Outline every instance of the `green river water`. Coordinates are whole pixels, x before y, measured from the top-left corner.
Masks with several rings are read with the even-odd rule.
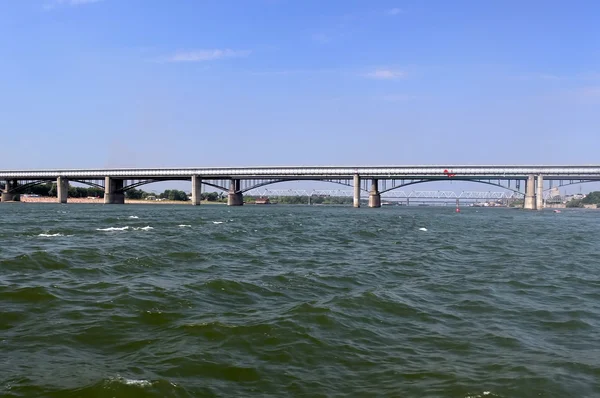
[[[512,209],[465,208],[457,215],[451,207],[386,207],[378,209],[325,206],[223,206],[39,204],[0,203],[0,397],[10,397],[600,397],[600,211],[586,210],[530,212]]]

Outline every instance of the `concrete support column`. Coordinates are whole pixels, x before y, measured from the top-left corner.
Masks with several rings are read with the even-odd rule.
[[[381,198],[380,193],[378,189],[378,180],[376,179],[372,179],[371,188],[370,192],[369,193],[369,207],[374,208],[382,207],[381,206]]]
[[[1,202],[10,202],[15,200],[15,194],[8,192],[3,192],[5,191],[1,192],[1,199],[0,197]]]
[[[230,183],[230,187],[228,195],[228,199],[227,206],[243,206],[243,195],[240,191],[240,179],[232,179]]]
[[[67,203],[68,193],[68,189],[69,185],[67,179],[63,177],[58,177],[57,180],[57,195],[58,203]]]
[[[357,173],[356,175],[355,173],[353,182],[354,186],[353,207],[358,208],[360,207],[360,177]]]
[[[529,210],[535,210],[535,179],[534,175],[529,175],[525,186],[525,190],[524,209]]]
[[[125,204],[125,196],[122,190],[125,181],[109,177],[105,177],[105,185],[104,204]]]
[[[192,200],[192,205],[200,205],[201,201],[201,180],[199,176],[194,175],[191,180],[192,182],[192,195],[191,202]]]
[[[16,198],[17,200],[17,195],[13,192],[10,191],[17,187],[17,181],[15,180],[6,180],[4,188],[0,195],[0,200],[3,202],[8,202],[15,201]]]
[[[543,208],[543,176],[538,174],[537,178],[537,182],[536,203],[536,209],[538,210],[542,210]]]

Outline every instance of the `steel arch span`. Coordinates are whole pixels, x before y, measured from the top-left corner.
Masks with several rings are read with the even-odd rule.
[[[517,194],[523,195],[525,194],[521,192],[517,189],[515,189],[503,185],[498,183],[494,183],[490,181],[477,180],[473,179],[454,179],[450,180],[432,179],[428,179],[426,180],[417,180],[387,189],[382,190],[378,191],[382,194],[401,188],[413,185],[432,182],[456,181],[477,183],[489,185],[497,187],[511,191]]]
[[[271,185],[284,182],[297,182],[310,181],[327,183],[331,183],[341,185],[348,187],[353,187],[353,181],[346,179],[280,179],[276,180],[270,180],[261,182],[250,186],[244,187],[241,191],[242,193],[246,193],[252,190]],[[368,192],[368,190],[366,187],[366,180],[363,187],[361,187],[361,191]]]
[[[569,186],[582,184],[589,183],[596,183],[600,182],[600,180],[558,180],[559,184],[555,186],[554,186],[553,182],[555,181],[551,180],[550,181],[550,187],[545,189],[544,190],[544,191],[548,191],[554,188],[557,188]],[[567,182],[565,184],[565,181],[569,181]]]
[[[25,183],[14,186],[10,188],[5,192],[17,194],[21,193],[28,188],[35,186],[44,184],[50,182],[52,182],[48,180],[39,180],[35,181],[25,181]],[[2,189],[6,189],[6,186],[3,186]]]

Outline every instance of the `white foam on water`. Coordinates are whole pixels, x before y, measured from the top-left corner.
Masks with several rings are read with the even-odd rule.
[[[491,392],[489,391],[483,391],[482,394],[468,395],[465,396],[465,398],[482,398],[491,394]]]
[[[191,227],[191,225],[183,224],[181,224],[177,226],[181,227]]]
[[[150,226],[145,226],[147,227],[135,227],[132,229],[137,230],[143,230],[145,231],[154,229],[154,228]]]
[[[149,381],[147,380],[125,379],[124,378],[124,383],[128,385],[134,385],[142,387],[147,387],[152,385],[153,384]]]
[[[419,231],[428,231],[427,228],[422,228],[424,227],[420,228],[419,227]]]
[[[128,385],[143,387],[148,387],[152,386],[153,383],[151,381],[142,379],[129,379],[121,377],[119,377],[115,380],[122,383]]]
[[[131,216],[130,216],[127,218],[133,219],[137,219],[140,217],[133,215]]]
[[[60,233],[50,234],[42,233],[37,236],[44,237],[53,237],[64,236],[64,235]]]
[[[129,226],[124,226],[126,227],[114,227],[102,228],[98,228],[95,230],[102,231],[123,231],[129,229]]]
[[[220,221],[213,221],[213,224],[221,224],[224,222]]]

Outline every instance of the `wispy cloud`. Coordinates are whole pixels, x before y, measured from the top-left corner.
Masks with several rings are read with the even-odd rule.
[[[386,11],[386,13],[387,15],[394,16],[402,13],[403,11],[402,9],[398,8],[393,8]]]
[[[104,0],[52,0],[43,7],[48,10],[61,6],[78,6],[95,3],[99,2]]]
[[[174,54],[165,58],[166,62],[202,62],[211,61],[229,58],[238,58],[250,56],[251,51],[247,50],[217,49],[202,49],[204,50],[180,51]]]
[[[395,80],[407,77],[404,71],[393,69],[389,69],[379,68],[381,69],[376,69],[366,74],[365,73],[365,77],[373,79],[386,80]]]

